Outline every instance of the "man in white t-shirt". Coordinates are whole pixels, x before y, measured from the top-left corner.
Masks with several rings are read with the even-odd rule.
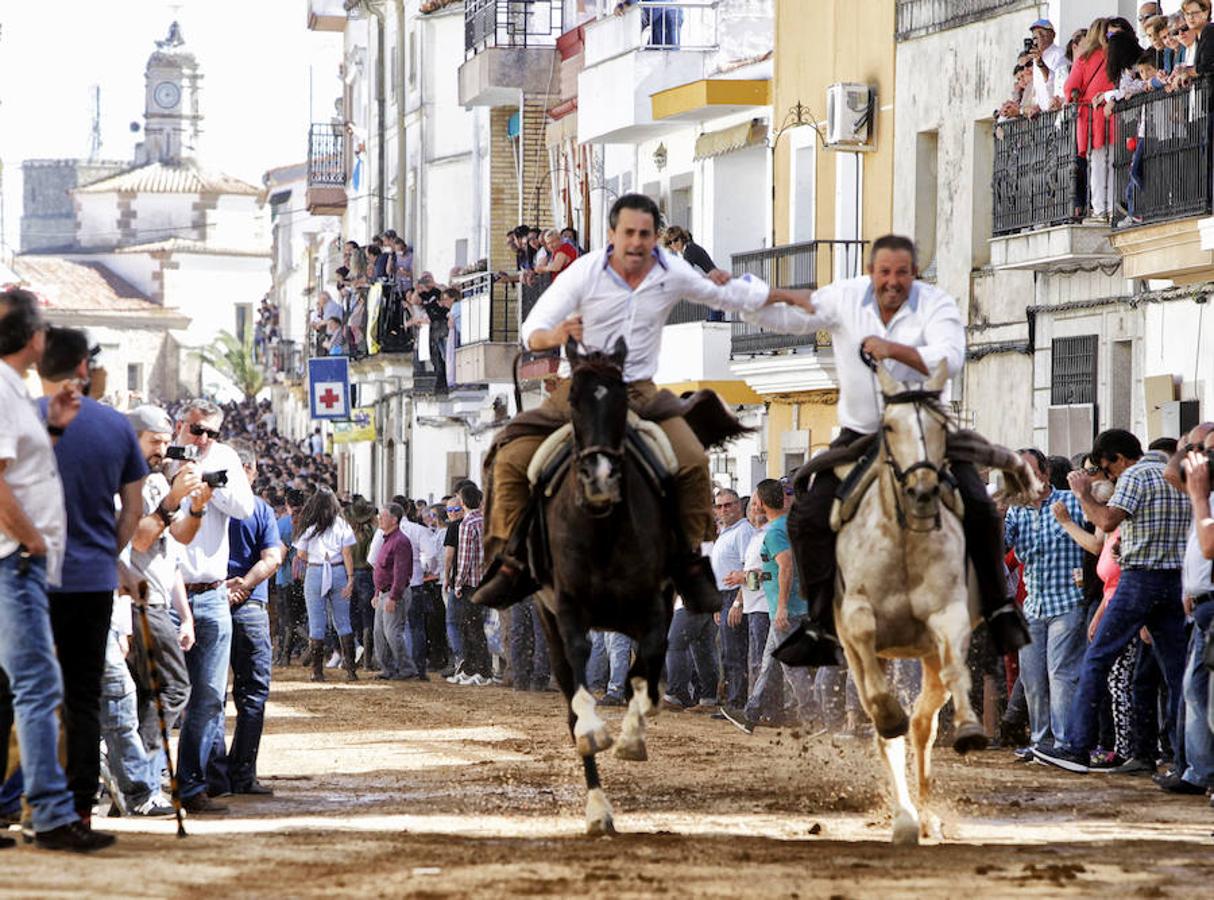
[[[1069,66],[1064,48],[1055,43],[1055,30],[1050,20],[1042,18],[1035,21],[1030,27],[1033,45],[1031,51],[1033,88],[1035,105],[1044,112],[1055,107],[1055,100],[1061,106],[1057,87],[1065,81],[1069,72]]]

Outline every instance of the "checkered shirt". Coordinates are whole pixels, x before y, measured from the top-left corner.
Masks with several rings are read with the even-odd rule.
[[[484,565],[484,554],[482,538],[483,526],[483,515],[480,509],[467,511],[460,525],[457,552],[457,564],[455,588],[467,587],[476,588],[481,581]]]
[[[1164,464],[1152,456],[1145,456],[1118,477],[1114,493],[1108,502],[1109,507],[1124,511],[1127,517],[1120,526],[1120,561],[1122,569],[1157,570],[1180,570],[1183,566],[1187,534],[1191,522],[1192,510],[1188,497],[1171,486],[1164,479]]]
[[[1028,619],[1050,618],[1070,612],[1082,604],[1083,590],[1074,581],[1074,570],[1082,568],[1085,551],[1069,536],[1055,517],[1051,508],[1057,500],[1064,503],[1074,521],[1082,527],[1086,524],[1079,501],[1071,492],[1054,489],[1039,507],[1013,507],[1008,510],[1005,520],[1005,544],[1023,564],[1026,593],[1024,612]]]

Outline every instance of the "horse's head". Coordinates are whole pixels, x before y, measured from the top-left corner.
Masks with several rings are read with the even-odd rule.
[[[877,366],[877,373],[885,404],[881,438],[885,458],[897,483],[896,488],[904,500],[898,504],[900,524],[907,525],[902,519],[919,520],[934,519],[938,521],[942,467],[945,461],[948,417],[939,397],[948,379],[947,366],[942,361],[922,388],[908,389],[890,375],[884,366]]]
[[[621,336],[612,352],[592,351],[582,354],[573,338],[566,343],[566,352],[573,372],[569,395],[575,450],[575,468],[581,488],[581,498],[584,505],[593,512],[603,514],[619,501],[628,408],[627,392],[623,378],[623,368],[627,353],[626,343]]]

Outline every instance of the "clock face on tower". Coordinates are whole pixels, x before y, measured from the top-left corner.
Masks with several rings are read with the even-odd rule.
[[[165,81],[156,85],[153,94],[153,99],[158,106],[165,109],[171,109],[177,106],[181,97],[181,92],[179,87],[174,83]]]

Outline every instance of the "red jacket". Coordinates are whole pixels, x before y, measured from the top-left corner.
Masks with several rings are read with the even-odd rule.
[[[1106,51],[1101,48],[1085,58],[1079,58],[1074,62],[1064,88],[1066,101],[1070,102],[1074,91],[1079,90],[1079,110],[1077,128],[1077,148],[1080,156],[1086,156],[1089,148],[1089,132],[1093,149],[1100,149],[1110,142],[1110,120],[1106,117],[1103,104],[1096,110],[1093,121],[1092,101],[1098,96],[1115,88],[1106,73]]]

